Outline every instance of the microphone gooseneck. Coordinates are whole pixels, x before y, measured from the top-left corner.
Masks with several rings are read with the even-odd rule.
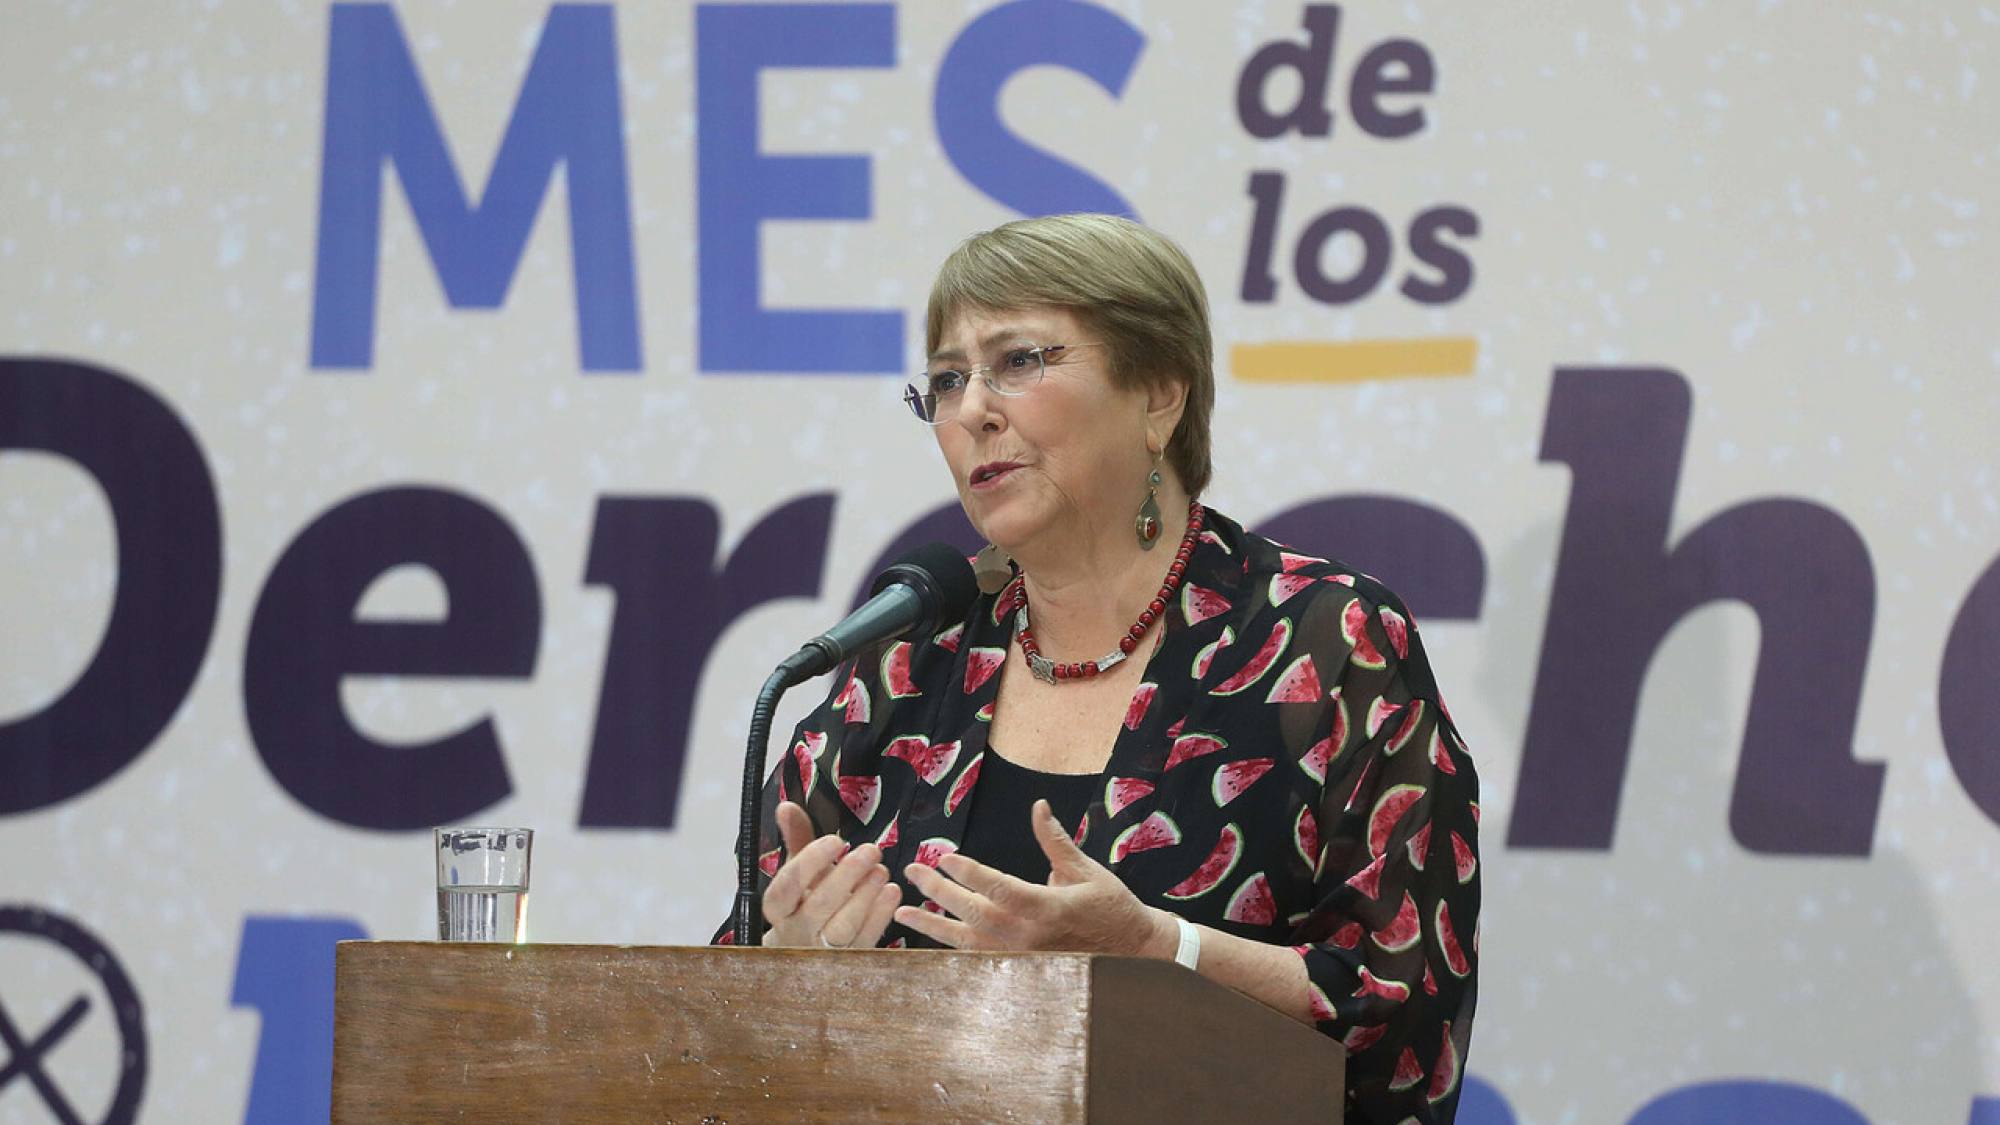
[[[947,622],[963,618],[978,594],[976,579],[964,555],[947,544],[935,543],[917,548],[883,571],[873,583],[869,600],[829,630],[811,639],[770,674],[754,701],[747,741],[739,826],[737,899],[735,904],[733,939],[738,946],[760,946],[763,927],[760,899],[757,892],[759,812],[770,728],[779,698],[789,687],[832,670],[854,653],[875,643],[936,633]]]

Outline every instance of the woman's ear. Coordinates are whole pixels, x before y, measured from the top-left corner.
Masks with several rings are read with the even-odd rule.
[[[1184,382],[1166,379],[1148,385],[1146,393],[1147,432],[1148,452],[1158,454],[1176,431],[1187,402],[1187,387]]]

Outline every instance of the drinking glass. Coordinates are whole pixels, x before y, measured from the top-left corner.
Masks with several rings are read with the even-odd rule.
[[[525,943],[532,839],[532,829],[503,827],[441,827],[433,829],[437,861],[437,891],[439,940],[447,941]]]

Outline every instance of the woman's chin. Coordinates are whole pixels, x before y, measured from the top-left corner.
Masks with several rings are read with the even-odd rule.
[[[1035,521],[1023,505],[1016,503],[1004,503],[992,505],[981,505],[975,514],[967,512],[975,528],[986,540],[1004,551],[1014,553],[1033,536]]]

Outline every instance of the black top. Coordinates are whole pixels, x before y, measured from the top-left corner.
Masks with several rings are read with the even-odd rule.
[[[988,743],[966,830],[959,851],[982,863],[1037,885],[1047,882],[1051,865],[1032,832],[1031,811],[1036,799],[1047,799],[1057,820],[1073,833],[1098,790],[1101,774],[1057,774],[1035,770],[1010,761]]]

